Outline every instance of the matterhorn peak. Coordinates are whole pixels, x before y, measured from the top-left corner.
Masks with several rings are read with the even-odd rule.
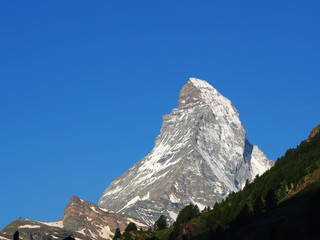
[[[174,108],[170,114],[164,116],[160,134],[156,139],[154,148],[148,155],[136,163],[126,172],[111,182],[110,186],[105,190],[99,201],[99,206],[136,218],[150,225],[163,214],[172,222],[182,208],[191,202],[198,205],[200,209],[220,201],[226,197],[230,192],[242,189],[247,179],[251,181],[257,174],[261,174],[272,166],[274,162],[268,159],[258,147],[250,144],[246,137],[246,132],[239,118],[238,112],[230,100],[224,97],[206,81],[195,78],[190,78],[181,89],[179,96],[178,108]]]

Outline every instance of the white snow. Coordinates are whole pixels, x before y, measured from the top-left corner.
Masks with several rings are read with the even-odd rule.
[[[146,200],[150,198],[150,192],[149,192],[144,196],[143,197],[141,200]]]
[[[99,213],[94,206],[90,206],[90,209],[97,213]]]
[[[84,229],[77,231],[77,232],[81,234],[86,235],[85,231],[85,227]]]
[[[126,219],[130,222],[127,223],[131,222],[134,223],[139,227],[148,227],[146,224],[139,222],[134,219],[130,218],[128,218]]]
[[[197,202],[191,198],[190,197],[191,202],[192,202],[195,206],[196,204],[201,212],[206,206],[198,202]]]
[[[214,88],[208,83],[206,81],[191,77],[190,76],[189,81],[193,83],[192,84],[198,88],[207,88],[213,90]]]
[[[63,221],[61,220],[59,221],[54,222],[50,222],[36,221],[38,222],[45,225],[53,227],[63,228],[64,227],[63,225]]]
[[[114,233],[112,233],[110,227],[108,226],[100,226],[100,229],[102,230],[98,230],[100,237],[104,239],[112,239],[112,238],[114,235]]]
[[[0,240],[9,240],[9,239],[2,236],[0,236]]]
[[[176,219],[178,215],[178,214],[172,211],[168,211],[170,217],[175,221],[176,221]]]
[[[252,180],[254,179],[257,174],[262,175],[266,170],[270,169],[270,168],[274,162],[269,161],[266,156],[258,147],[259,146],[254,145],[253,148],[251,155],[251,159],[252,175]]]
[[[98,236],[89,229],[88,230],[92,238],[96,239]]]
[[[142,199],[138,196],[135,197],[127,203],[127,205],[131,205],[138,201],[139,201]]]
[[[146,200],[150,198],[150,193],[149,191],[146,195],[141,198],[139,197],[141,196],[137,196],[132,199],[122,208],[118,211],[116,212],[118,213],[130,206],[137,202],[142,200]]]
[[[17,227],[20,228],[31,228],[29,229],[34,228],[41,228],[41,226],[39,225],[30,225],[26,224],[28,225],[24,225]]]
[[[98,208],[105,212],[110,213],[108,212],[113,213],[115,212],[102,207],[100,207]]]
[[[114,194],[122,190],[122,188],[118,186],[116,188],[110,191],[106,192],[103,196],[107,196],[113,194]]]

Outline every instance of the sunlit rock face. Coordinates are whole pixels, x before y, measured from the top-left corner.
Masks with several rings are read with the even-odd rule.
[[[19,231],[19,240],[47,240],[64,239],[71,236],[77,240],[110,240],[112,239],[117,228],[119,228],[122,233],[130,222],[134,222],[139,229],[147,230],[150,227],[136,219],[131,218],[100,207],[90,202],[83,200],[76,196],[72,196],[71,200],[65,208],[63,218],[54,222],[45,222],[19,218],[7,225],[4,229],[0,231],[0,240],[7,240],[11,239],[15,232]]]
[[[172,222],[182,208],[190,203],[197,204],[200,209],[213,204],[222,200],[232,191],[236,192],[244,186],[246,179],[252,180],[257,174],[261,174],[271,167],[275,163],[268,159],[258,147],[250,144],[246,137],[246,132],[239,118],[239,114],[231,101],[221,95],[218,91],[205,81],[194,78],[190,78],[182,88],[179,95],[178,108],[173,109],[171,113],[164,116],[161,130],[155,141],[155,146],[148,155],[136,163],[126,172],[112,181],[110,185],[104,192],[99,201],[99,206],[133,217],[151,225],[163,214]]]

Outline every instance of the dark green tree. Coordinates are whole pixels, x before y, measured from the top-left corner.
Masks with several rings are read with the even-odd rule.
[[[122,236],[123,239],[126,240],[131,240],[132,239],[131,235],[129,231],[125,231]]]
[[[168,236],[168,240],[173,240],[177,239],[180,233],[181,227],[180,223],[176,221],[173,225],[172,231],[170,232]]]
[[[135,223],[130,222],[127,227],[126,226],[125,232],[137,231],[137,227]]]
[[[236,224],[239,225],[246,223],[250,221],[252,216],[252,213],[247,203],[245,203],[242,209],[238,215],[236,220]]]
[[[246,187],[250,184],[249,179],[246,179],[245,183],[245,187]]]
[[[20,232],[16,231],[13,236],[13,240],[19,240],[19,233]]]
[[[224,230],[221,225],[218,225],[218,226],[215,231],[214,236],[215,239],[222,239],[226,238],[224,236]]]
[[[191,202],[190,204],[182,209],[179,214],[177,218],[176,222],[183,224],[186,223],[192,219],[200,215],[200,211],[197,205],[193,205]]]
[[[157,221],[155,222],[154,226],[154,230],[162,230],[167,228],[168,226],[166,218],[164,215],[161,215]]]
[[[277,204],[277,198],[275,193],[273,189],[270,189],[267,193],[265,199],[265,209],[268,211],[275,207]]]
[[[257,197],[254,202],[253,207],[253,211],[255,216],[257,216],[263,213],[264,207],[264,205],[261,199],[261,197]]]
[[[115,234],[113,238],[113,240],[116,240],[121,238],[121,236],[122,236],[119,228],[117,228],[115,232]]]

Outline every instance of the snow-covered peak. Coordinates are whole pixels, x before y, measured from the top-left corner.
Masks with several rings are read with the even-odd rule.
[[[153,225],[155,220],[162,214],[168,217],[171,222],[175,219],[176,214],[185,206],[191,202],[196,203],[199,207],[210,205],[225,198],[231,192],[240,190],[245,183],[247,179],[252,180],[256,174],[260,174],[271,167],[273,163],[255,146],[250,144],[246,139],[246,132],[239,118],[238,112],[230,100],[224,97],[206,81],[194,78],[190,78],[184,85],[179,94],[179,107],[172,110],[170,114],[164,116],[160,134],[156,139],[154,148],[148,155],[135,164],[125,173],[113,181],[103,194],[99,201],[99,206],[114,210],[116,212],[135,217],[146,223]]]

